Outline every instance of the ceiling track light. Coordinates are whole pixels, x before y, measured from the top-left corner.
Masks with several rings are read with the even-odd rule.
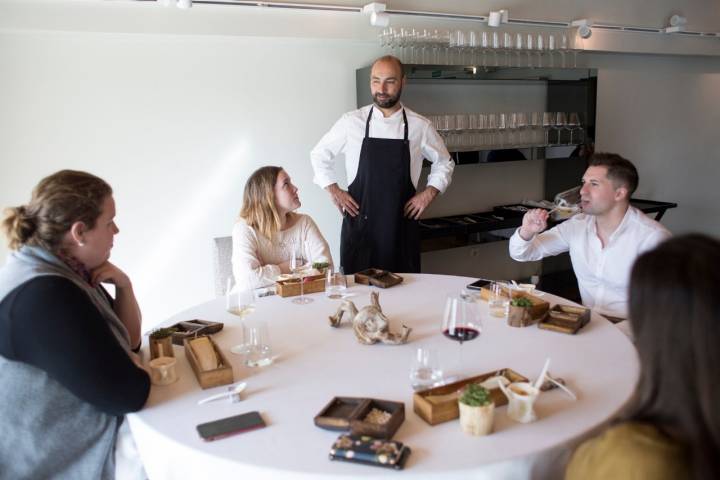
[[[181,9],[187,9],[191,8],[193,4],[193,0],[156,0],[159,4],[165,7],[169,7],[176,6]]]
[[[687,22],[687,18],[681,15],[675,14],[670,17],[668,21],[668,25],[663,29],[664,33],[677,33],[685,31],[685,26]]]
[[[584,39],[590,38],[592,34],[592,28],[593,23],[587,19],[580,19],[572,21],[570,25],[577,28],[577,32],[580,37]]]
[[[496,11],[491,11],[488,16],[488,27],[499,27],[501,23],[508,23],[509,18],[509,14],[508,10],[502,10]]]
[[[370,25],[377,27],[387,27],[390,22],[390,18],[389,14],[385,13],[386,9],[386,4],[378,2],[373,2],[363,6],[362,13],[370,16]]]

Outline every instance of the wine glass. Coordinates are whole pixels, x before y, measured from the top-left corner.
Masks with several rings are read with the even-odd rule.
[[[333,299],[342,299],[345,295],[347,287],[347,280],[342,267],[338,267],[338,271],[334,271],[329,267],[327,271],[326,286],[326,297]]]
[[[255,311],[257,296],[254,290],[250,288],[245,288],[239,285],[234,289],[232,285],[232,281],[228,279],[226,294],[226,311],[242,319],[243,319]],[[244,344],[231,347],[230,352],[240,355],[245,353]]]
[[[481,332],[481,328],[479,306],[477,302],[470,298],[457,295],[449,295],[446,299],[442,322],[442,332],[444,336],[459,343],[461,348],[464,342],[471,341],[478,337]],[[460,365],[462,366],[462,349],[460,348],[458,355]]]
[[[306,275],[311,267],[311,262],[307,244],[305,241],[300,241],[294,244],[290,264],[290,268],[292,272],[299,276],[300,284],[300,296],[294,298],[291,302],[298,304],[307,304],[313,302],[313,299],[304,296],[304,279]]]

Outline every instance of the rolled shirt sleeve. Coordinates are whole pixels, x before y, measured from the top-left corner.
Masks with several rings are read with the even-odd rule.
[[[313,182],[322,188],[337,182],[337,177],[334,166],[335,162],[335,157],[341,152],[347,141],[347,114],[342,116],[324,136],[320,140],[312,150],[310,154],[311,162],[314,172]]]
[[[428,176],[427,185],[435,188],[441,193],[445,192],[451,181],[454,168],[454,164],[446,147],[442,139],[435,129],[428,123],[424,131],[421,148],[424,158],[431,162],[431,168]]]
[[[514,260],[523,262],[530,261],[536,261],[548,256],[554,256],[569,250],[569,243],[566,237],[566,234],[561,227],[567,224],[561,224],[551,229],[536,235],[529,241],[524,240],[519,233],[520,228],[517,229],[510,239],[509,244],[509,254]]]

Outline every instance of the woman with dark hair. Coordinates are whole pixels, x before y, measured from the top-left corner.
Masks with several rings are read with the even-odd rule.
[[[720,479],[720,308],[715,294],[720,281],[720,242],[704,235],[687,235],[666,241],[637,259],[631,274],[629,309],[631,325],[640,359],[641,373],[634,400],[628,414],[618,423],[599,436],[582,444],[575,453],[567,469],[566,479],[622,478],[645,479]]]
[[[303,242],[309,250],[313,261],[332,263],[328,245],[318,228],[310,216],[293,212],[301,206],[297,187],[293,185],[289,176],[282,168],[274,166],[266,166],[258,169],[247,180],[244,191],[243,202],[238,222],[234,226],[232,235],[233,241],[232,263],[235,280],[239,288],[257,288],[273,284],[279,275],[290,273],[290,261],[294,247]]]
[[[0,272],[0,383],[3,391],[0,403],[0,475],[4,478],[48,478],[103,479],[115,478],[116,468],[136,467],[136,473],[141,465],[139,460],[120,455],[116,465],[116,445],[124,415],[142,408],[150,391],[149,378],[133,350],[139,349],[141,317],[129,277],[108,260],[118,229],[114,222],[115,208],[111,187],[101,179],[85,172],[63,170],[43,179],[34,190],[29,204],[8,209],[2,225],[13,251]],[[100,283],[114,283],[116,293],[114,300]]]

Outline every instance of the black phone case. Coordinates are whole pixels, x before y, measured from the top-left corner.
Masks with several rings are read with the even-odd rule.
[[[207,441],[211,441],[252,430],[267,426],[258,411],[254,411],[239,415],[225,418],[197,425],[196,429],[201,437]]]
[[[411,450],[401,442],[390,440],[385,440],[367,436],[359,435],[350,435],[344,434],[337,439],[331,448],[329,455],[330,459],[395,469],[399,470],[403,469]]]
[[[480,279],[475,282],[468,284],[466,288],[474,290],[479,290],[483,287],[490,285],[492,282],[489,280],[484,279]]]

